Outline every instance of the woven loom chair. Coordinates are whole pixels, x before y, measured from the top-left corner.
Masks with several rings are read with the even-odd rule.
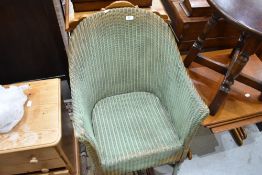
[[[69,45],[69,61],[73,106],[73,123],[76,134],[80,141],[85,143],[89,155],[98,174],[120,174],[145,169],[163,164],[179,162],[187,152],[190,141],[203,119],[208,115],[208,109],[199,96],[190,80],[184,67],[172,32],[168,25],[157,15],[147,10],[136,8],[118,8],[99,12],[83,20],[72,33]]]

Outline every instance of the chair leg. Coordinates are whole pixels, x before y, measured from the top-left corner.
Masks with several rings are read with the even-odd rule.
[[[215,26],[220,18],[220,15],[216,13],[213,13],[211,17],[206,24],[203,31],[202,32],[198,37],[196,41],[195,41],[188,54],[184,60],[184,63],[185,67],[189,67],[190,65],[196,57],[197,55],[201,50],[203,46],[205,40],[207,36],[207,35],[212,28],[213,27]]]
[[[191,149],[189,149],[187,154],[187,158],[190,160],[192,160],[192,153]]]
[[[146,170],[146,174],[149,175],[155,175],[154,170],[153,168],[150,168]]]
[[[181,165],[183,161],[178,161],[180,162],[176,162],[176,163],[173,167],[173,171],[172,175],[178,175],[179,170]]]

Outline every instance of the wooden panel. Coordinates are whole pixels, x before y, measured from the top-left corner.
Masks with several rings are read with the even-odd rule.
[[[31,164],[30,163],[18,164],[9,166],[1,167],[0,172],[1,175],[19,174],[24,173],[31,172],[40,171],[43,169],[49,169],[65,167],[65,165],[62,159],[58,158],[59,159],[53,159],[41,161],[37,162],[39,163]]]
[[[0,27],[0,51],[1,55],[0,64],[0,84],[4,84],[30,80],[59,76],[67,75],[67,57],[59,26],[53,4],[53,0],[28,0],[24,1],[18,0],[1,0],[0,3],[1,29]]]
[[[41,81],[29,82],[30,89],[26,90],[25,92],[28,97],[28,100],[32,101],[32,106],[30,107],[25,106],[25,110],[24,115],[21,121],[15,126],[11,132],[4,134],[0,134],[0,145],[1,143],[0,151],[0,155],[6,153],[14,152],[24,150],[33,149],[56,145],[60,141],[61,137],[61,112],[60,105],[61,107],[60,86],[60,79],[53,79],[51,80],[45,80]],[[25,83],[19,83],[19,85],[23,85]]]
[[[222,104],[221,108],[215,116],[210,116],[203,121],[202,125],[209,127],[215,126],[219,126],[226,122],[231,121],[242,121],[236,124],[237,127],[243,126],[250,123],[251,119],[254,123],[253,117],[255,118],[262,115],[262,103],[258,99],[260,92],[254,89],[236,81],[232,87],[231,91],[225,102]],[[188,72],[193,80],[196,87],[199,93],[205,102],[209,104],[215,95],[223,78],[223,76],[203,66],[193,63]],[[244,67],[243,73],[257,78],[258,80],[262,81],[262,64],[260,60],[254,55],[253,55],[245,68]],[[228,57],[230,50],[228,50],[212,56],[212,60],[222,62],[223,64],[227,64],[229,60]],[[245,96],[246,93],[250,94],[250,98]],[[244,122],[240,119],[245,119],[250,118]]]

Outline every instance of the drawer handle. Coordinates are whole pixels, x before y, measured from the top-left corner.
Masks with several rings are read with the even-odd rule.
[[[38,159],[36,157],[32,157],[30,161],[31,164],[35,164],[38,163]]]
[[[43,173],[48,173],[49,171],[50,170],[46,168],[42,168],[41,171]]]

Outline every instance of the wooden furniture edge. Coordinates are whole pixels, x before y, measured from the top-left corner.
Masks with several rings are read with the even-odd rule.
[[[62,137],[62,126],[61,121],[62,123],[61,116],[61,110],[59,110],[58,118],[59,122],[58,120],[59,125],[58,126],[60,131],[55,140],[49,143],[41,144],[34,146],[30,146],[30,149],[40,149],[44,148],[53,147],[59,144],[60,141]],[[42,81],[47,81],[51,80],[55,81],[55,79],[57,84],[58,82],[58,93],[61,94],[61,80],[59,78],[56,78],[52,79],[40,80],[32,81],[28,81],[16,83],[8,85],[6,86],[15,85],[19,85],[31,83],[34,83]],[[12,153],[17,152],[24,151],[28,150],[28,147],[20,147],[22,148],[14,149],[16,150],[10,149],[0,150],[0,154]],[[61,100],[62,99],[58,98],[58,105],[62,106],[61,105]]]
[[[255,117],[250,119],[243,120],[236,122],[234,122],[220,126],[216,127],[210,128],[213,133],[217,133],[225,131],[227,131],[237,128],[252,124],[259,122],[261,122],[262,120],[262,116],[257,116],[259,117]]]
[[[237,118],[235,118],[228,120],[229,119],[222,120],[219,122],[215,122],[207,124],[202,123],[203,126],[206,127],[210,127],[208,128],[219,126],[226,124],[227,124],[243,120],[245,120],[256,117],[262,116],[262,113],[255,113],[251,115],[242,116]],[[211,117],[216,117],[214,116],[208,116]]]
[[[65,3],[65,21],[65,30],[68,32],[72,32],[81,21],[87,17],[94,13],[100,12],[102,10],[98,11],[91,11],[77,12],[75,13],[74,11],[74,14],[83,14],[78,18],[76,20],[75,16],[74,19],[70,21],[69,16],[69,0],[66,0]],[[163,14],[159,12],[159,11],[152,8],[152,6],[149,8],[141,8],[143,9],[150,10],[154,13],[162,18],[166,23],[170,23],[171,22],[168,15],[167,14]]]
[[[65,0],[65,30],[68,31],[69,31],[70,26],[69,25],[69,0]]]

